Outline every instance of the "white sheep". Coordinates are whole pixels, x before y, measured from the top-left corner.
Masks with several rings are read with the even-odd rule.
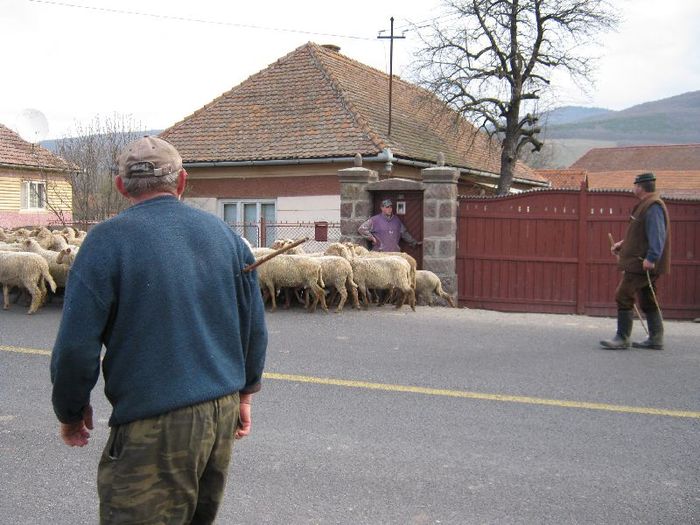
[[[32,299],[28,314],[36,312],[41,305],[46,295],[46,289],[45,282],[49,284],[51,290],[55,293],[56,285],[49,271],[48,262],[41,256],[33,253],[23,252],[0,252],[0,282],[3,286],[3,307],[6,311],[9,307],[9,289],[13,286],[22,286],[31,294]]]
[[[410,255],[404,252],[387,252],[371,251],[364,247],[353,243],[345,243],[351,250],[355,256],[370,257],[399,256],[403,258],[408,262],[411,267],[411,282],[414,289],[416,285],[416,281],[417,261]]]
[[[281,254],[261,264],[257,269],[258,278],[262,289],[267,291],[271,297],[272,311],[276,311],[276,290],[283,287],[296,288],[308,288],[313,297],[313,302],[310,310],[314,312],[319,301],[323,309],[328,312],[325,296],[321,265],[317,259],[298,255],[291,255]]]
[[[11,252],[13,252],[24,251],[22,246],[21,244],[13,243],[9,243],[0,241],[0,251]]]
[[[451,307],[456,307],[454,301],[450,295],[443,290],[440,279],[435,273],[425,270],[418,270],[416,273],[416,295],[418,301],[426,301],[428,305],[432,306],[434,304],[434,300],[433,294],[436,294],[448,302]]]
[[[56,284],[60,288],[65,288],[68,278],[70,268],[75,257],[71,248],[66,248],[58,252],[51,250],[46,250],[42,248],[36,240],[31,238],[24,241],[22,245],[25,251],[38,254],[44,258],[49,264],[49,270]]]
[[[391,291],[396,290],[401,293],[401,298],[396,304],[396,308],[401,308],[406,301],[415,312],[415,290],[411,285],[411,267],[404,258],[392,256],[380,257],[382,258],[360,257],[355,257],[350,260],[353,271],[353,277],[358,286],[358,291],[365,303],[365,307],[369,307],[368,289],[383,290]]]
[[[358,287],[353,278],[353,272],[352,267],[349,261],[342,257],[331,255],[315,257],[321,263],[323,279],[327,287],[334,287],[337,292],[340,296],[340,301],[335,311],[341,312],[347,300],[349,289],[352,297],[353,307],[359,308],[358,291]]]

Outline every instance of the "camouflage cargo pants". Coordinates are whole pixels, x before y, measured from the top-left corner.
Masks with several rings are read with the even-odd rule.
[[[102,455],[98,469],[98,490],[100,502],[100,522],[104,524],[207,524],[213,522],[223,496],[239,410],[239,397],[237,393],[211,401],[180,409],[152,418],[113,427]]]

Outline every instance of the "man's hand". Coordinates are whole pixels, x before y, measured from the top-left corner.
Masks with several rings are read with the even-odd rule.
[[[654,269],[656,264],[646,259],[644,259],[642,265],[643,270],[645,271],[649,271]]]
[[[613,255],[617,255],[621,249],[623,242],[622,240],[615,243],[611,246],[611,252]]]
[[[240,439],[250,434],[252,423],[251,407],[252,399],[252,394],[240,394],[239,417],[237,428],[234,435],[235,439]]]
[[[83,410],[83,419],[72,423],[60,423],[60,436],[65,444],[72,447],[75,446],[82,447],[88,444],[90,434],[89,430],[93,430],[93,411],[91,405],[87,405]]]

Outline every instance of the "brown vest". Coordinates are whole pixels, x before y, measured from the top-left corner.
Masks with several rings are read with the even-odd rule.
[[[619,255],[618,267],[628,273],[643,274],[642,262],[648,252],[648,242],[645,229],[645,217],[650,205],[657,203],[661,206],[664,214],[666,227],[666,239],[660,259],[656,262],[655,268],[649,272],[656,275],[669,273],[670,269],[670,223],[667,208],[657,192],[648,194],[639,201],[632,211],[628,228]]]

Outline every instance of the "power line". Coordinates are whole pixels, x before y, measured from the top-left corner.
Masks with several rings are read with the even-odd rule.
[[[56,6],[98,11],[117,14],[147,17],[185,22],[191,22],[232,27],[237,27],[247,29],[280,32],[303,34],[307,35],[331,37],[360,40],[374,40],[373,38],[354,35],[344,35],[328,33],[323,33],[294,29],[260,26],[249,24],[243,24],[224,21],[209,20],[203,19],[165,15],[128,10],[124,10],[67,3],[49,0],[28,0],[29,2]]]
[[[396,31],[400,31],[404,32],[410,31],[414,29],[420,29],[431,26],[435,22],[452,18],[459,18],[461,15],[458,13],[449,13],[436,17],[426,19],[415,23],[410,21],[411,20],[406,19],[406,25],[400,26],[396,28]]]

